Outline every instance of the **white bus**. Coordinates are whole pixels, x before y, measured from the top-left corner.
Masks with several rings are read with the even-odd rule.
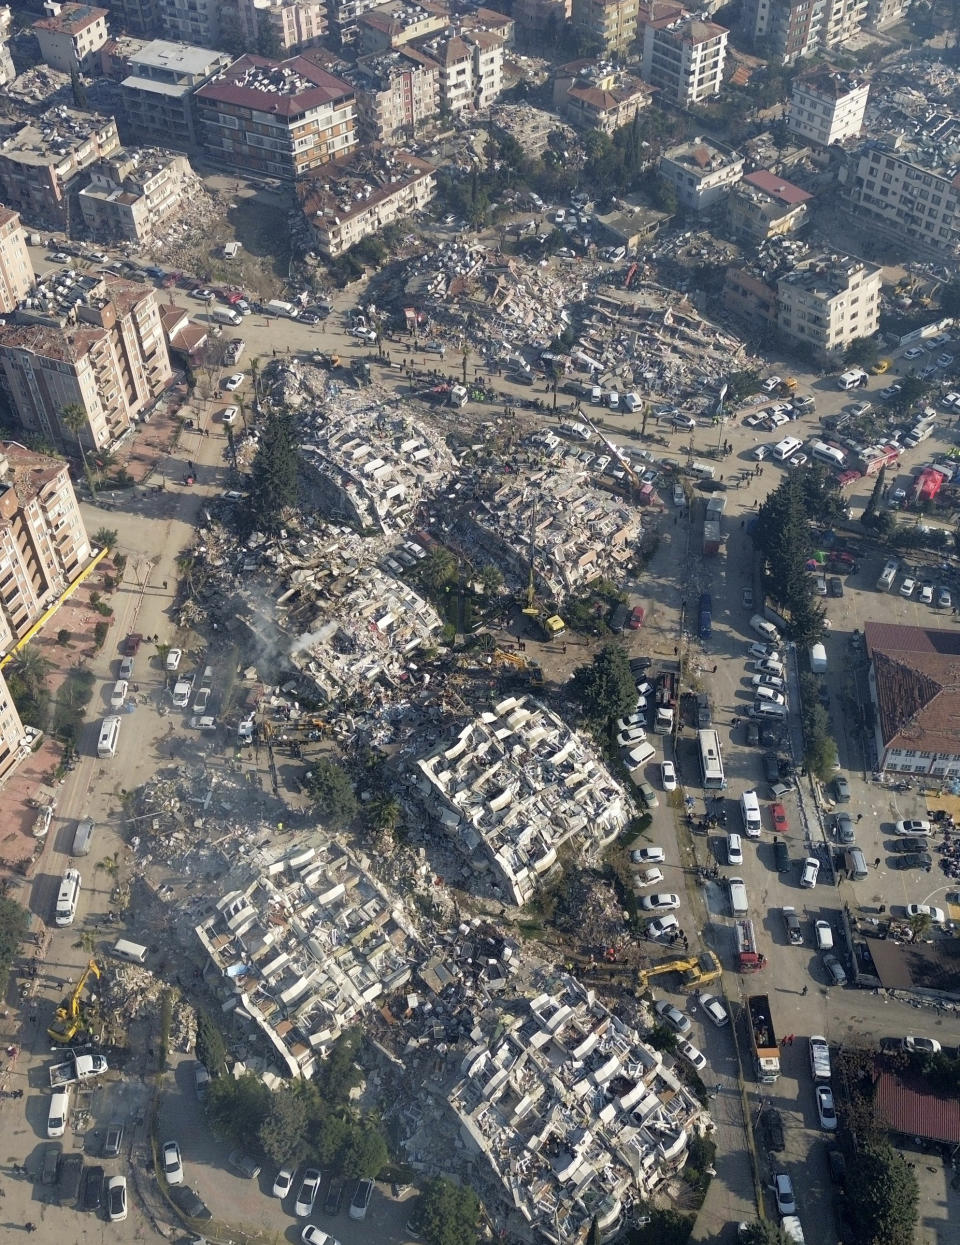
[[[115,756],[118,740],[121,720],[119,716],[111,716],[104,719],[101,726],[98,744],[98,756],[102,758]]]
[[[698,741],[702,782],[704,788],[721,790],[726,786],[718,731],[711,729],[698,730]]]
[[[81,876],[78,870],[70,869],[65,872],[61,881],[55,908],[55,922],[57,926],[69,926],[75,918],[81,885]]]

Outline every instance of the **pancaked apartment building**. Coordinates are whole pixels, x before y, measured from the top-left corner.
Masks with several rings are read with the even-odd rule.
[[[557,861],[558,849],[567,841],[576,841],[585,860],[611,842],[631,816],[626,795],[585,739],[571,730],[557,714],[531,696],[509,697],[470,718],[449,723],[425,749],[419,742],[398,760],[407,783],[405,798],[422,809],[475,871],[478,885],[511,904],[521,906],[530,900]]]
[[[504,1203],[527,1222],[536,1238],[557,1245],[585,1245],[595,1219],[605,1240],[613,1237],[636,1202],[648,1203],[686,1163],[690,1141],[707,1127],[707,1115],[666,1058],[573,978],[561,973],[549,990],[530,999],[512,1027],[481,1039],[462,1060],[461,1077],[448,1099],[459,1120],[462,1142],[499,1184]]]
[[[194,928],[208,961],[204,976],[220,992],[224,1010],[259,1032],[271,1048],[284,1075],[308,1079],[342,1033],[389,994],[404,987],[423,952],[399,902],[388,895],[349,850],[315,832],[311,842],[263,858],[214,901],[214,912]]]

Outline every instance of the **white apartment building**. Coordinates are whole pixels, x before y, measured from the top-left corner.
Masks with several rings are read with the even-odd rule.
[[[800,267],[782,276],[777,283],[777,321],[779,329],[788,337],[812,346],[820,358],[827,358],[845,349],[854,339],[871,336],[878,330],[882,271],[880,267],[852,257],[823,256],[806,262]]]
[[[684,13],[680,16],[654,17],[643,25],[643,46],[641,78],[659,89],[661,97],[684,108],[715,96],[721,89],[729,30],[720,25]]]
[[[210,49],[218,47],[220,40],[220,13],[226,7],[218,0],[157,0],[159,25],[165,39]]]
[[[868,0],[865,25],[870,29],[880,31],[884,30],[900,21],[910,7],[911,0]]]
[[[503,88],[503,36],[494,30],[464,29],[458,33],[437,35],[417,40],[411,46],[438,65],[440,106],[455,115],[468,111],[484,109],[497,100]]]
[[[327,8],[323,0],[239,0],[238,13],[242,31],[255,47],[262,23],[275,30],[282,52],[291,52],[319,44],[327,28]]]
[[[857,34],[863,25],[867,15],[867,0],[826,0],[823,21],[822,46],[827,49],[839,46]]]
[[[12,312],[27,295],[35,280],[34,273],[26,244],[25,235],[18,213],[0,206],[0,313]]]
[[[423,124],[437,115],[440,107],[439,65],[414,47],[404,47],[381,54],[360,58],[355,65],[343,70],[344,79],[355,88],[358,126],[363,140],[389,143],[414,136]]]
[[[31,24],[37,40],[43,62],[51,67],[66,73],[74,71],[86,73],[100,72],[100,50],[108,39],[107,19],[109,10],[78,3],[59,4],[54,0],[49,0],[45,7],[49,15]]]
[[[956,176],[957,155],[954,145],[941,140],[936,129],[911,139],[898,135],[863,143],[839,171],[839,180],[849,206],[860,224],[909,243],[927,256],[957,256],[960,252],[960,191]],[[951,125],[952,119],[948,118],[935,124]]]
[[[0,381],[23,425],[69,452],[76,451],[77,435],[63,424],[64,407],[79,405],[88,421],[79,438],[87,451],[107,447],[158,399],[173,375],[160,319],[157,290],[114,278],[104,283],[106,293],[76,308],[77,324],[62,329],[39,323],[0,325]]]
[[[658,172],[660,178],[674,189],[679,205],[696,212],[706,211],[725,199],[731,189],[743,176],[744,158],[730,148],[714,140],[697,137],[690,141],[670,149],[661,157]]]
[[[823,71],[797,78],[793,81],[787,127],[803,141],[823,146],[857,137],[861,132],[869,91],[869,84],[852,75],[837,71]]]
[[[135,148],[124,149],[92,168],[92,181],[78,195],[82,217],[93,236],[105,241],[127,240],[138,243],[146,242],[172,217],[182,210],[200,183],[185,156],[170,152]]]

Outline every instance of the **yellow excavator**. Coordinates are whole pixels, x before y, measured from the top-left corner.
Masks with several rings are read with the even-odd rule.
[[[527,673],[532,685],[542,686],[544,681],[542,668],[539,663],[520,654],[513,653],[500,649],[495,649],[491,657],[492,662],[495,666],[508,665]]]
[[[81,996],[85,987],[92,977],[99,980],[102,971],[95,960],[91,959],[71,994],[56,1010],[53,1023],[47,1030],[48,1036],[55,1042],[68,1045],[79,1033],[92,1027],[92,1005],[96,996],[91,989],[89,1009],[81,1007]]]
[[[536,533],[536,523],[537,507],[534,503],[531,519],[528,579],[527,587],[522,599],[521,613],[538,627],[547,641],[555,640],[566,632],[566,625],[563,619],[555,613],[550,613],[536,604],[535,574]]]
[[[652,978],[670,973],[678,973],[687,988],[700,987],[716,980],[721,976],[721,966],[715,952],[706,949],[698,955],[678,960],[665,962],[645,970],[639,970],[637,976],[637,990],[642,993],[646,990]]]

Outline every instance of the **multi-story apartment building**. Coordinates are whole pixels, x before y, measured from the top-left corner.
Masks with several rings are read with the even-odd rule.
[[[572,15],[572,0],[515,0],[512,11],[512,15],[516,28],[516,37],[518,45],[524,48],[543,48],[545,39],[551,43]]]
[[[637,37],[639,0],[571,0],[571,19],[573,27],[581,37],[596,44],[601,55],[629,52]]]
[[[203,148],[211,158],[230,167],[265,176],[291,179],[348,152],[356,143],[356,103],[353,88],[302,56],[279,62],[256,56],[245,56],[195,92]]]
[[[796,232],[808,222],[807,206],[813,195],[765,169],[744,176],[731,192],[728,201],[729,224],[732,235],[737,239],[757,244],[772,238]]]
[[[115,120],[111,117],[60,107],[51,112],[41,124],[27,124],[0,145],[0,198],[33,225],[69,229],[71,223],[72,195],[78,175],[96,161],[110,155],[120,147],[120,141]]]
[[[838,175],[842,191],[860,226],[909,243],[911,248],[928,256],[957,256],[960,252],[960,187],[956,176],[956,148],[940,140],[954,119],[940,116],[933,119],[930,127],[911,138],[900,135],[868,141],[851,153]]]
[[[454,115],[489,107],[499,96],[503,87],[503,37],[499,32],[475,27],[469,30],[452,28],[440,35],[421,39],[411,46],[438,66],[440,107]]]
[[[811,345],[818,358],[826,359],[843,350],[856,338],[872,336],[878,329],[881,300],[882,268],[851,257],[823,256],[811,259],[780,277],[777,283],[777,325],[782,334],[796,342]]]
[[[63,408],[78,406],[87,419],[78,439],[87,450],[107,447],[153,404],[169,383],[172,373],[160,318],[157,290],[117,279],[104,282],[105,294],[76,308],[77,323],[65,328],[36,323],[0,325],[0,375],[12,406],[24,426],[72,453],[78,436],[63,423]]]
[[[654,89],[648,84],[606,62],[580,60],[561,66],[555,71],[553,87],[553,107],[571,123],[582,129],[597,129],[609,135],[631,122],[638,112],[648,104]]]
[[[740,21],[743,32],[766,56],[783,64],[791,64],[801,58],[818,54],[846,42],[858,32],[867,18],[868,4],[875,4],[878,10],[885,5],[902,5],[902,0],[746,0],[741,7]],[[878,21],[885,18],[878,13]]]
[[[314,249],[328,259],[334,259],[364,238],[374,234],[395,220],[424,208],[435,194],[435,167],[405,151],[384,151],[373,145],[359,148],[325,167],[321,178],[302,181],[298,187],[300,205],[312,236]]]
[[[882,31],[899,22],[904,16],[910,6],[911,0],[868,0],[865,24],[871,30]]]
[[[30,743],[3,676],[0,673],[0,782],[3,782],[22,759],[30,754]]]
[[[423,5],[412,0],[397,0],[396,4],[379,4],[360,15],[357,22],[356,39],[360,56],[371,55],[404,46],[412,41],[440,32],[452,22],[448,6],[438,0],[424,0]]]
[[[18,213],[0,206],[0,313],[12,312],[26,296],[34,283],[35,277],[26,244],[25,234]]]
[[[129,74],[121,81],[125,131],[135,140],[148,144],[189,150],[199,145],[193,96],[195,90],[231,64],[234,58],[227,53],[155,39],[131,57]]]
[[[323,0],[239,0],[237,11],[241,30],[251,46],[255,46],[261,31],[266,26],[275,33],[279,48],[284,52],[293,52],[319,44],[327,30],[327,7]]]
[[[7,651],[15,640],[21,637],[87,564],[92,551],[65,462],[12,443],[0,444],[0,651]],[[0,686],[0,774],[3,766],[3,690]]]
[[[857,34],[863,25],[867,14],[867,0],[826,0],[824,11],[823,36],[823,48],[828,49],[837,47]]]
[[[658,176],[675,191],[678,205],[695,212],[705,211],[725,200],[731,189],[743,176],[744,158],[724,144],[712,139],[697,137],[690,141],[671,148],[661,157],[658,169]]]
[[[824,70],[808,75],[798,76],[792,83],[790,108],[787,122],[789,130],[803,141],[823,146],[836,142],[841,143],[860,134],[869,94],[869,84],[854,75],[834,70]]]
[[[160,29],[164,37],[169,40],[215,49],[221,41],[220,17],[230,11],[229,7],[222,4],[220,0],[157,0]]]
[[[159,0],[104,0],[108,9],[111,28],[142,39],[150,39],[160,33]]]
[[[53,0],[46,5],[49,15],[32,23],[32,29],[37,40],[44,63],[63,72],[99,73],[100,68],[100,50],[108,39],[107,17],[109,10],[78,3],[59,4]]]
[[[9,44],[12,16],[10,8],[5,5],[0,5],[0,86],[13,81],[16,76],[16,72]]]
[[[360,59],[356,63],[343,71],[343,77],[355,89],[358,127],[362,141],[390,143],[413,137],[424,123],[437,115],[440,108],[440,66],[434,61],[411,46]]]
[[[721,89],[729,30],[721,25],[692,16],[675,5],[654,6],[644,12],[641,19],[642,43],[641,78],[657,87],[662,98],[682,107],[687,107],[717,95]]]
[[[93,167],[91,183],[79,193],[79,207],[90,234],[107,242],[124,240],[142,244],[150,240],[156,231],[183,209],[199,186],[199,182],[185,156],[166,151],[137,148],[124,149]]]

